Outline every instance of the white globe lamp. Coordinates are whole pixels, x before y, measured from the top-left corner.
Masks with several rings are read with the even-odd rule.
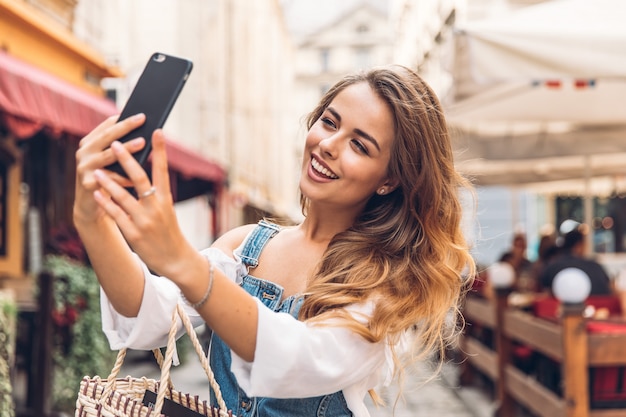
[[[496,262],[489,267],[487,271],[488,279],[494,289],[501,289],[510,288],[514,284],[515,278],[515,273],[514,269],[512,265],[506,262]]]
[[[571,219],[565,219],[567,220],[563,221],[559,228],[560,233],[564,235],[574,230],[580,226],[581,224],[578,222]]]
[[[587,299],[591,291],[591,284],[589,276],[579,268],[570,267],[559,271],[555,276],[552,285],[552,291],[555,297],[563,303],[572,305],[581,304]]]

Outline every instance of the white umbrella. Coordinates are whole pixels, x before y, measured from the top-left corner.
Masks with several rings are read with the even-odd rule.
[[[468,24],[460,28],[456,36],[457,50],[454,71],[454,95],[451,100],[444,100],[448,119],[452,129],[459,168],[476,176],[478,184],[527,184],[550,181],[579,180],[588,190],[590,178],[596,176],[612,178],[626,173],[626,103],[626,0],[557,0],[517,10],[505,16]]]
[[[470,78],[482,84],[501,82],[571,78],[624,78],[626,65],[626,24],[626,2],[619,0],[554,0],[512,11],[506,15],[469,23],[458,28],[457,39],[459,46],[464,48],[462,60],[456,60],[462,65],[456,68],[457,75],[461,74],[463,82]]]

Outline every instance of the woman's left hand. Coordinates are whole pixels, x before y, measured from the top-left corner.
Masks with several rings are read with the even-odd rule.
[[[160,129],[154,132],[152,139],[152,182],[143,168],[120,142],[111,143],[111,149],[128,176],[139,197],[135,197],[113,179],[103,170],[96,170],[94,174],[97,181],[105,192],[94,191],[94,199],[115,222],[131,247],[154,272],[170,277],[184,270],[186,261],[197,252],[185,238],[179,226],[173,204],[173,199],[170,188],[164,133]]]

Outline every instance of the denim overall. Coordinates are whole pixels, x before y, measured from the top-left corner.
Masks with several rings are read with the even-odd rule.
[[[231,362],[230,348],[213,332],[210,347],[210,365],[220,386],[222,395],[228,410],[232,410],[233,414],[239,417],[340,417],[351,417],[352,415],[346,404],[344,397],[341,391],[328,395],[308,398],[288,399],[279,399],[263,397],[248,397],[238,385],[234,375],[230,370]],[[283,289],[276,284],[247,275],[243,279],[241,286],[251,295],[258,298],[269,308],[276,312],[286,312],[297,318],[303,298],[295,295],[282,300]],[[261,220],[258,225],[245,243],[242,253],[243,263],[249,267],[256,267],[261,252],[267,242],[280,231],[279,226]],[[214,393],[211,390],[211,403],[216,404]]]

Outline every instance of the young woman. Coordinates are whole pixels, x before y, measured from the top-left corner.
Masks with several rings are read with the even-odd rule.
[[[458,192],[469,184],[454,170],[451,146],[442,110],[434,93],[416,73],[404,67],[390,66],[346,77],[328,91],[309,117],[300,181],[304,221],[295,227],[281,227],[267,222],[239,227],[220,237],[211,248],[198,252],[186,241],[177,224],[169,186],[165,148],[161,131],[154,132],[152,182],[130,154],[144,146],[141,138],[122,145],[114,140],[144,122],[142,114],[118,123],[111,117],[82,140],[77,155],[75,222],[103,290],[103,326],[113,348],[149,349],[164,345],[174,305],[182,302],[197,325],[204,321],[213,331],[209,358],[228,407],[238,416],[369,416],[363,400],[367,392],[386,383],[402,368],[401,355],[411,334],[422,355],[443,349],[454,334],[458,302],[475,268],[461,229],[462,209]],[[130,181],[102,169],[118,159],[130,177]],[[134,198],[123,186],[133,186],[140,198]]]

